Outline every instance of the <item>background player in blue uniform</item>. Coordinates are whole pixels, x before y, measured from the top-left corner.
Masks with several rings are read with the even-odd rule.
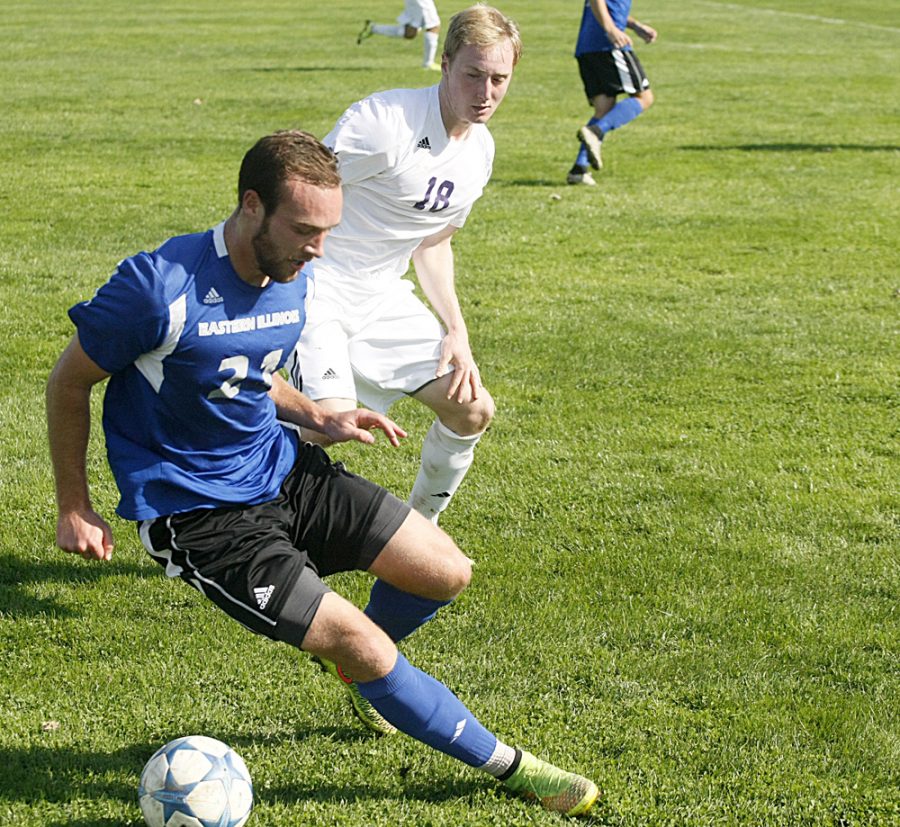
[[[103,420],[109,460],[120,491],[119,515],[136,521],[144,547],[171,577],[180,577],[252,631],[342,665],[362,706],[386,724],[495,777],[515,792],[539,799],[546,808],[578,816],[590,810],[599,793],[594,783],[498,741],[444,685],[412,666],[395,646],[467,587],[471,563],[443,531],[387,491],[331,462],[322,447],[299,441],[278,419],[326,433],[331,441],[373,441],[370,429],[380,428],[395,445],[406,434],[385,416],[364,409],[330,412],[306,398],[277,374],[300,336],[306,288],[303,265],[322,253],[324,236],[340,219],[342,196],[334,154],[307,133],[294,131],[265,136],[247,152],[240,168],[237,208],[224,223],[205,233],[172,238],[155,251],[127,258],[93,298],[69,310],[77,331],[51,373],[47,389],[48,428],[58,503],[57,544],[88,559],[110,560],[113,547],[112,529],[92,507],[86,473],[91,387],[107,379]],[[320,577],[350,569],[368,570],[378,578],[365,613],[329,589]]]
[[[632,47],[632,41],[625,29],[632,30],[647,43],[653,43],[658,36],[655,30],[630,16],[631,0],[585,0],[581,24],[575,52],[586,95],[596,114],[577,132],[582,144],[576,160],[567,177],[568,184],[596,185],[588,166],[598,169],[602,166],[601,143],[606,133],[627,124],[651,106],[654,100],[649,81]],[[629,96],[617,103],[617,97],[622,94]]]

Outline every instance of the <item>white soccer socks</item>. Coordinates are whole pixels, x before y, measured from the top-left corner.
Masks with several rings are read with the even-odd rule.
[[[437,32],[426,31],[424,33],[423,63],[423,67],[430,68],[435,64],[435,59],[437,51],[439,36]]]
[[[389,37],[402,38],[405,34],[405,26],[398,24],[373,24],[371,28],[373,33]]]
[[[440,513],[447,508],[452,497],[460,485],[474,459],[474,449],[484,432],[468,436],[460,436],[435,419],[423,442],[420,468],[408,502],[413,508],[436,524]]]

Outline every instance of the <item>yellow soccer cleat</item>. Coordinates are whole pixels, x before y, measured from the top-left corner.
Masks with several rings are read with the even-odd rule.
[[[542,760],[527,752],[522,751],[519,765],[513,774],[503,782],[508,789],[525,798],[539,800],[545,809],[571,816],[582,816],[589,812],[599,797],[599,791],[595,783],[582,776],[564,771]]]
[[[397,732],[397,728],[388,722],[374,707],[370,702],[361,695],[355,682],[343,673],[339,665],[324,658],[313,657],[314,661],[328,674],[340,681],[347,693],[353,709],[354,713],[367,728],[381,735],[390,735]]]

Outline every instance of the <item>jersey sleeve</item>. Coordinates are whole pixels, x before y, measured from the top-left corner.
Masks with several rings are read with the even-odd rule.
[[[109,373],[117,373],[131,364],[140,356],[156,348],[164,338],[168,325],[168,308],[165,298],[164,286],[149,254],[141,253],[120,263],[116,271],[90,300],[77,304],[69,310],[69,315],[77,330],[80,343],[86,354],[100,367]]]
[[[338,158],[339,170],[343,184],[353,184],[372,177],[392,167],[396,161],[397,151],[396,126],[393,122],[392,112],[375,98],[371,97],[354,104],[346,110],[330,133],[323,139],[323,143],[334,151]]]

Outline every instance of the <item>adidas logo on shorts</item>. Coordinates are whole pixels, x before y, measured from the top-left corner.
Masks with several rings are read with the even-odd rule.
[[[338,374],[332,368],[328,368],[323,374],[321,378],[324,380],[333,379],[338,379]]]
[[[270,585],[267,587],[256,587],[253,591],[260,610],[264,610],[275,589],[275,585]]]

